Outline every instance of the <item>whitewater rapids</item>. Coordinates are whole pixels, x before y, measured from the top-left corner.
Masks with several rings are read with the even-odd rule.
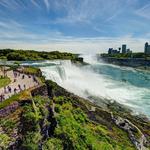
[[[61,60],[57,61],[40,62],[36,64],[32,63],[32,65],[36,65],[39,66],[45,77],[54,81],[69,91],[74,93],[85,98],[87,98],[92,95],[97,97],[111,99],[117,101],[122,104],[126,105],[130,107],[134,110],[139,113],[144,113],[150,117],[150,74],[146,72],[136,70],[132,68],[126,67],[121,67],[109,64],[102,62],[97,62],[95,56],[91,56],[85,55],[84,58],[85,63],[86,61],[90,65],[82,66],[77,66],[71,63],[69,60],[65,61]]]

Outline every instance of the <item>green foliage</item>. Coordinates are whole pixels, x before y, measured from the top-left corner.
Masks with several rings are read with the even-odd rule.
[[[32,67],[25,67],[23,71],[23,72],[27,74],[31,74],[38,75],[40,71],[38,68]]]
[[[38,144],[41,139],[42,138],[40,133],[38,132],[27,132],[25,136],[24,135],[23,140],[22,149],[31,150],[38,150]]]
[[[20,66],[20,62],[17,61],[13,63],[15,64],[13,65]]]
[[[11,81],[8,77],[4,77],[0,76],[0,88],[8,85]]]
[[[17,95],[13,95],[11,98],[7,99],[4,101],[0,103],[0,109],[4,108],[4,107],[8,106],[14,102],[18,101],[19,99],[19,94],[15,94]]]
[[[26,59],[26,57],[25,56],[15,52],[11,53],[10,52],[7,56],[7,59],[10,60],[15,60],[22,61]]]
[[[60,113],[62,108],[61,107],[60,105],[56,104],[54,109],[55,109],[56,114],[57,113]]]
[[[23,72],[23,73],[31,75],[35,75],[36,76],[38,81],[40,82],[38,83],[45,83],[45,78],[46,77],[42,76],[42,73],[40,69],[32,66],[33,67],[29,66],[31,67],[24,67]]]
[[[39,121],[41,118],[41,116],[39,110],[35,109],[34,107],[29,104],[29,105],[24,106],[24,112],[23,117],[24,125],[28,130],[29,131],[38,131],[39,130],[39,126],[38,125]]]
[[[58,123],[58,127],[55,130],[55,138],[60,139],[62,142],[64,149],[74,149],[78,150],[91,149],[97,150],[101,149],[112,150],[126,150],[128,149],[133,150],[134,146],[130,143],[126,133],[116,127],[115,126],[111,132],[107,127],[106,127],[102,125],[100,126],[101,125],[92,124],[88,119],[84,112],[79,108],[76,108],[72,106],[71,99],[66,97],[55,97],[55,109],[57,114],[56,117]]]
[[[86,127],[87,121],[86,122],[86,117],[80,109],[73,109],[73,108],[70,103],[69,105],[68,103],[62,105],[62,110],[58,116],[57,115],[58,127],[55,131],[56,137],[60,138],[63,141],[64,149],[99,149],[100,142],[98,136],[94,136],[92,132]]]
[[[112,54],[108,54],[104,53],[100,55],[103,57],[109,57],[121,59],[126,58],[139,58],[148,59],[150,56],[146,54],[141,52],[136,52],[138,53],[130,53],[122,54],[124,53]]]
[[[48,52],[41,52],[30,50],[27,51],[23,50],[13,50],[7,49],[4,49],[0,50],[0,58],[7,58],[7,60],[15,60],[19,61],[34,60],[46,60],[61,59],[74,59],[78,56],[77,55],[70,53],[56,51]]]
[[[21,146],[21,149],[34,150],[38,150],[39,142],[41,141],[42,137],[42,135],[40,131],[41,130],[40,123],[45,120],[43,119],[48,117],[48,110],[46,109],[46,105],[49,101],[49,99],[48,98],[36,97],[32,100],[32,103],[24,106],[24,112],[22,118],[23,128],[22,132],[23,136],[22,140],[23,142]],[[44,125],[44,122],[43,123]]]
[[[63,150],[63,148],[62,141],[60,139],[54,138],[49,138],[48,140],[43,143],[43,150]]]
[[[16,118],[14,117],[15,118],[6,117],[2,117],[4,118],[0,118],[0,131],[1,129],[0,134],[0,149],[8,149],[8,147],[10,143],[15,141],[15,140],[14,136],[12,136],[16,130],[18,126],[17,122],[18,123]]]
[[[23,99],[29,99],[30,97],[30,95],[26,89],[25,91],[23,91],[19,93],[12,96],[4,101],[0,103],[0,109],[1,109],[13,103],[13,102],[20,101]]]
[[[72,101],[68,98],[63,96],[58,96],[60,97],[54,97],[54,102],[57,104],[63,105],[62,104]]]
[[[46,104],[50,102],[50,99],[48,98],[43,98],[36,96],[38,97],[36,97],[33,99],[36,107],[36,110],[38,110],[38,113],[42,116],[48,116],[48,112],[49,114],[48,109],[45,109],[46,105]]]
[[[5,133],[10,133],[15,126],[16,128],[16,124],[14,120],[10,119],[4,119],[6,118],[0,120],[0,126],[4,128],[3,129],[7,132]]]
[[[10,141],[10,137],[6,134],[2,133],[0,135],[0,150],[2,148],[3,149],[7,149],[8,145]]]
[[[39,144],[42,143],[42,150],[63,150],[61,149],[69,150],[102,150],[134,150],[133,146],[130,142],[125,132],[113,125],[111,129],[104,125],[99,125],[91,122],[88,118],[86,114],[79,108],[77,108],[72,104],[73,100],[69,97],[59,96],[61,97],[55,97],[54,100],[55,116],[53,116],[57,121],[57,127],[53,128],[54,132],[48,139],[43,138],[42,130],[44,126],[51,127],[53,123],[49,117],[50,113],[48,107],[51,101],[49,98],[44,98],[39,96],[33,98],[31,103],[26,104],[23,108],[24,112],[23,111],[21,119],[22,131],[21,130],[22,138],[22,143],[19,149],[34,150],[39,150]],[[0,140],[0,144],[3,143],[3,147],[7,147],[10,139],[7,135],[0,135],[0,139],[2,138],[2,142]],[[5,123],[4,120],[0,123],[2,127],[6,127],[13,128],[10,121]]]

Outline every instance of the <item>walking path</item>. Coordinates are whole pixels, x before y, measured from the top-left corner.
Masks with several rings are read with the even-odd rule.
[[[7,76],[10,78],[11,82],[10,84],[5,87],[1,88],[0,89],[0,102],[3,101],[8,98],[15,94],[20,92],[25,89],[28,89],[33,87],[38,86],[38,82],[37,82],[36,78],[31,75],[28,75],[17,72],[13,72],[11,69],[11,71],[7,71]],[[2,75],[1,71],[0,74],[1,75]]]

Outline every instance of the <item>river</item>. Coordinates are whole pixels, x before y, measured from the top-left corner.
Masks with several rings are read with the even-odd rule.
[[[57,61],[48,61],[33,63],[35,62],[30,62],[30,64],[35,66],[39,66],[44,75],[46,79],[50,79],[56,82],[61,86],[70,91],[80,96],[87,98],[92,95],[92,96],[96,96],[101,98],[105,98],[113,100],[130,107],[135,113],[143,113],[150,117],[150,73],[134,69],[135,68],[123,67],[117,66],[98,61],[96,61],[95,55],[83,55],[85,63],[86,61],[90,65],[81,66],[77,66],[73,64],[68,60],[64,61],[59,60]]]

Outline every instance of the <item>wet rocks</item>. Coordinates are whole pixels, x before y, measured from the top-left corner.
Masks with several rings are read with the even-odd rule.
[[[112,115],[112,119],[117,126],[122,129],[126,131],[127,132],[130,139],[137,149],[138,150],[144,150],[146,149],[145,146],[144,146],[147,141],[145,137],[139,129],[133,124],[128,120],[118,116],[113,116],[113,113]]]

